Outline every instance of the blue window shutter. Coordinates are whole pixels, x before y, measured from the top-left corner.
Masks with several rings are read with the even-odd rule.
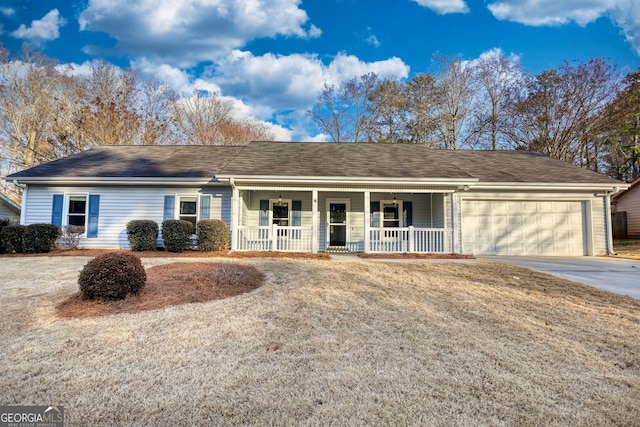
[[[200,198],[200,220],[205,220],[210,219],[210,201],[211,199],[209,195],[201,195]]]
[[[380,227],[380,202],[378,201],[371,201],[370,204],[370,216],[371,214],[370,223],[371,227],[376,227],[374,228]]]
[[[53,197],[52,211],[52,215],[51,224],[58,226],[62,226],[63,208],[64,202],[64,194],[54,194]]]
[[[292,226],[301,226],[301,216],[302,202],[299,200],[293,200],[292,203]]]
[[[88,210],[87,233],[87,238],[94,238],[98,237],[98,227],[99,211],[99,207],[100,195],[93,194],[88,196]]]
[[[413,225],[412,218],[412,202],[410,201],[403,201],[403,215],[404,227],[408,227]]]
[[[170,220],[174,219],[175,201],[175,196],[173,195],[165,195],[164,198],[164,211],[163,220]]]
[[[260,200],[259,224],[259,226],[268,226],[268,218],[269,204],[269,200]]]

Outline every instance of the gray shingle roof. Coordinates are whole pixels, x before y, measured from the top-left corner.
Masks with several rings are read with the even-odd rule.
[[[117,178],[210,178],[242,150],[242,147],[230,146],[101,146],[10,175],[9,178],[84,178],[88,177]]]
[[[254,142],[244,147],[206,146],[113,146],[96,148],[14,174],[8,178],[82,178],[86,177],[143,178],[211,178],[215,176],[242,176],[364,178],[477,179],[481,182],[501,183],[607,184],[615,185],[619,182],[603,175],[534,153],[522,151],[501,151],[433,150],[421,145],[405,144],[261,142]]]

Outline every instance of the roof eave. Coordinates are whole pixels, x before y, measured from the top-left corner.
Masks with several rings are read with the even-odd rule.
[[[440,185],[454,186],[475,185],[479,180],[475,178],[414,178],[392,177],[388,178],[380,177],[348,177],[318,176],[295,176],[281,177],[266,175],[217,175],[217,178],[223,180],[232,180],[236,183],[249,184],[259,183],[268,184],[329,184],[360,185],[364,184],[373,185],[379,184],[384,185],[423,185],[427,186]]]
[[[10,176],[3,179],[9,181],[16,182],[20,184],[39,184],[62,185],[107,185],[111,184],[122,185],[211,185],[221,184],[222,182],[214,177],[189,177],[185,178],[169,177],[21,177],[13,178]]]
[[[538,190],[578,191],[610,191],[614,194],[625,189],[630,185],[620,182],[621,183],[539,183],[533,182],[529,183],[517,182],[483,182],[473,186],[473,190],[511,190],[515,189]]]

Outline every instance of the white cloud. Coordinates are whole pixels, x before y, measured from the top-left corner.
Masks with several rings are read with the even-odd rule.
[[[156,78],[169,84],[179,93],[191,93],[198,89],[216,93],[229,103],[235,116],[251,118],[264,121],[276,135],[278,140],[327,140],[323,135],[310,135],[306,129],[312,128],[306,112],[316,101],[325,83],[337,85],[344,81],[373,71],[381,77],[390,77],[407,78],[410,68],[399,59],[394,57],[384,61],[364,62],[356,57],[340,53],[327,66],[314,55],[278,55],[268,54],[256,56],[249,52],[234,50],[231,55],[217,63],[209,70],[198,77],[169,64],[157,64],[147,59],[138,60],[132,63],[132,67],[139,71],[143,76]]]
[[[412,0],[420,5],[428,8],[440,14],[457,13],[465,13],[469,12],[469,8],[464,0]]]
[[[368,35],[365,39],[365,42],[377,48],[381,45],[381,43],[377,37],[373,32],[372,28],[368,26],[367,31],[368,29]]]
[[[26,40],[34,45],[38,45],[45,41],[58,39],[59,35],[59,28],[65,25],[67,21],[61,17],[57,9],[54,9],[49,12],[40,20],[33,20],[30,27],[27,27],[22,23],[19,28],[11,33],[13,37]]]
[[[321,30],[315,26],[307,24],[308,18],[306,12],[299,7],[301,0],[140,0],[89,0],[87,8],[79,15],[80,30],[105,31],[118,41],[116,49],[130,53],[143,53],[148,57],[186,67],[202,62],[214,60],[222,54],[243,46],[249,41],[262,37],[291,36],[306,38],[320,36]]]
[[[553,25],[561,25],[573,21],[582,26],[594,21],[615,4],[616,0],[565,0],[561,1],[555,0],[499,0],[487,6],[496,18],[502,20],[508,20],[534,26]]]
[[[532,26],[553,26],[566,24],[572,21],[581,26],[585,26],[603,16],[609,16],[613,23],[621,28],[627,40],[635,51],[640,55],[640,9],[637,0],[511,0],[498,0],[486,6],[497,19],[513,21]]]
[[[616,7],[612,10],[611,15],[612,20],[621,28],[627,40],[635,51],[637,55],[640,55],[640,8],[636,1],[637,0],[622,0],[617,3]]]

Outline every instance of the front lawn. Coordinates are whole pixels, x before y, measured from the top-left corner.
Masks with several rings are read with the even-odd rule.
[[[250,263],[266,276],[263,287],[227,299],[165,307],[157,310],[75,319],[57,317],[56,305],[77,291],[76,276],[89,257],[9,257],[0,259],[0,341],[0,402],[4,405],[64,405],[68,425],[620,425],[635,425],[640,417],[640,301],[517,267],[474,261],[337,261],[294,259],[206,259],[201,262]],[[166,258],[144,258],[145,267],[188,261]]]

